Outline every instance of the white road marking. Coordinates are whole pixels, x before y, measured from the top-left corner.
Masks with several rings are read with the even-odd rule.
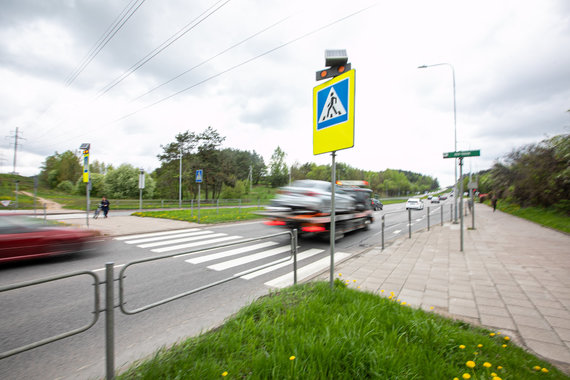
[[[148,248],[167,245],[172,244],[181,243],[205,239],[213,237],[226,236],[226,234],[222,233],[212,233],[212,231],[208,231],[208,234],[190,237],[176,239],[164,241],[150,243],[138,245],[137,246],[141,248]]]
[[[146,237],[157,236],[173,234],[177,234],[187,232],[197,231],[200,229],[195,228],[191,228],[193,229],[176,230],[160,232],[152,233],[141,234],[124,236],[114,238],[114,240],[124,240],[142,238]]]
[[[254,245],[221,252],[215,254],[194,258],[186,260],[185,261],[191,264],[197,264],[209,261],[211,261],[243,253],[255,250],[264,248],[278,244],[279,243],[269,241]]]
[[[92,271],[92,272],[96,272],[105,271],[106,268],[101,268],[93,270]],[[114,269],[116,269],[124,266],[127,264],[116,264],[118,265],[114,265]]]
[[[207,267],[213,270],[219,271],[227,269],[245,264],[279,254],[291,250],[291,246],[289,245],[280,247],[254,254],[227,261],[213,265]]]
[[[297,270],[297,280],[301,281],[315,273],[316,273],[325,269],[330,266],[330,259],[331,258],[327,257],[305,266]],[[293,284],[293,271],[265,283],[265,285],[277,288],[283,288],[289,286]],[[335,254],[335,262],[339,261],[349,256],[349,253],[337,252]]]
[[[153,237],[149,237],[140,239],[132,240],[125,240],[124,242],[127,244],[137,244],[150,242],[163,240],[180,238],[194,236],[202,235],[212,233],[212,231],[203,230],[201,231],[187,232],[187,233],[172,235],[161,236]]]
[[[156,253],[160,253],[167,252],[175,250],[189,248],[207,244],[222,242],[230,240],[241,239],[241,236],[226,236],[220,238],[190,243],[173,246],[166,247],[153,249],[151,251]],[[214,235],[209,235],[212,236]]]
[[[287,261],[278,263],[269,267],[255,271],[249,274],[243,275],[240,274],[245,272],[241,272],[235,275],[247,280],[260,276],[278,269],[292,264],[292,259]],[[307,259],[320,253],[325,250],[319,249],[310,249],[306,251],[297,255],[297,260],[298,262],[302,260]],[[255,270],[256,268],[247,270],[250,271]]]

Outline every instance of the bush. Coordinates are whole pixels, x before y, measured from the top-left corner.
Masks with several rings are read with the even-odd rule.
[[[64,180],[57,185],[57,190],[65,193],[70,194],[73,192],[74,188],[74,186],[71,181],[67,180]]]

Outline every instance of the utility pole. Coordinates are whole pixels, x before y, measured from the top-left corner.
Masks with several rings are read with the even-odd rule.
[[[17,156],[18,140],[24,140],[26,139],[20,136],[19,135],[19,129],[17,126],[13,136],[10,136],[10,138],[14,137],[14,153],[13,166],[13,170],[12,174],[19,174],[16,172],[17,160]]]

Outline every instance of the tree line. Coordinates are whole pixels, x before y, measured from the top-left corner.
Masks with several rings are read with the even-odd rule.
[[[543,207],[553,207],[570,215],[570,134],[562,134],[542,141],[538,143],[529,144],[515,149],[501,159],[496,161],[491,169],[479,173],[479,192],[484,193],[491,193],[502,199],[510,200],[524,207],[532,206]]]
[[[145,188],[143,194],[145,198],[177,199],[179,195],[180,173],[182,177],[182,199],[197,199],[198,187],[195,181],[196,170],[203,169],[204,176],[201,185],[201,195],[207,199],[235,199],[248,196],[250,186],[263,185],[275,188],[286,185],[291,181],[299,179],[331,180],[331,165],[317,165],[313,163],[296,163],[289,167],[286,163],[286,153],[278,146],[273,153],[267,166],[262,156],[254,152],[221,147],[225,137],[221,136],[214,128],[210,127],[201,132],[188,131],[177,134],[173,142],[161,147],[162,152],[157,156],[161,165],[151,173],[145,174]],[[417,173],[406,171],[389,169],[382,171],[367,171],[355,168],[343,163],[336,163],[337,173],[336,178],[342,180],[366,180],[377,196],[394,196],[421,193],[438,189],[439,185],[437,179]],[[94,160],[90,165],[91,195],[96,196],[106,196],[110,198],[137,198],[139,194],[138,183],[139,169],[125,163],[117,168]],[[42,165],[39,177],[42,185],[68,193],[85,194],[85,185],[82,181],[81,155],[77,152],[67,151],[49,156]]]

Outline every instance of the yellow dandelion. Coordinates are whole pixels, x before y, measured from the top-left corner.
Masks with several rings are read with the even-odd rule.
[[[398,298],[397,301],[398,302],[402,301]]]
[[[498,375],[496,373],[492,372],[491,375],[492,377],[496,377]]]
[[[390,296],[387,298],[391,300],[393,297],[394,296]]]
[[[433,310],[435,308],[432,306],[431,305],[430,310]]]
[[[542,367],[541,372],[546,373],[550,372],[549,371],[547,368],[543,368]]]
[[[464,373],[462,376],[463,379],[470,379],[471,377],[472,376],[468,373]]]
[[[476,355],[480,354],[477,352],[472,353],[475,355]]]
[[[501,332],[497,332],[497,335],[501,335]]]
[[[406,302],[405,301],[400,304],[402,305],[406,305]]]
[[[483,365],[484,367],[489,368],[492,366],[491,363],[487,362],[486,361]]]
[[[338,276],[342,276],[342,273],[339,273]]]
[[[227,370],[226,372],[225,370],[222,374],[222,377],[226,377],[228,374]]]
[[[508,346],[505,344],[503,344],[502,347],[505,348]]]
[[[534,366],[533,369],[537,371],[538,371],[542,368],[539,366]]]
[[[453,380],[460,380],[456,377],[455,376]]]
[[[464,345],[460,345],[459,347],[460,349],[464,349],[467,347]]]
[[[497,369],[500,370],[504,367],[501,366],[497,366]]]
[[[393,296],[394,296],[394,292],[390,292],[390,295]]]
[[[356,282],[355,278],[353,281],[354,282]]]
[[[484,346],[482,344],[478,344],[477,346],[478,348],[482,348]]]
[[[362,286],[357,286],[357,289],[360,289],[361,287]]]
[[[489,335],[492,337],[496,335],[495,333],[490,333]]]
[[[381,293],[384,293],[385,290],[383,289],[381,289]]]
[[[474,368],[476,365],[477,364],[473,361],[467,361],[466,364],[467,367],[470,368]]]
[[[494,380],[501,380],[503,379],[497,376],[495,376],[491,379]]]
[[[294,356],[290,356],[289,360],[292,361],[296,359],[296,357]]]
[[[506,336],[504,338],[505,341],[509,341],[510,339],[510,337]]]

